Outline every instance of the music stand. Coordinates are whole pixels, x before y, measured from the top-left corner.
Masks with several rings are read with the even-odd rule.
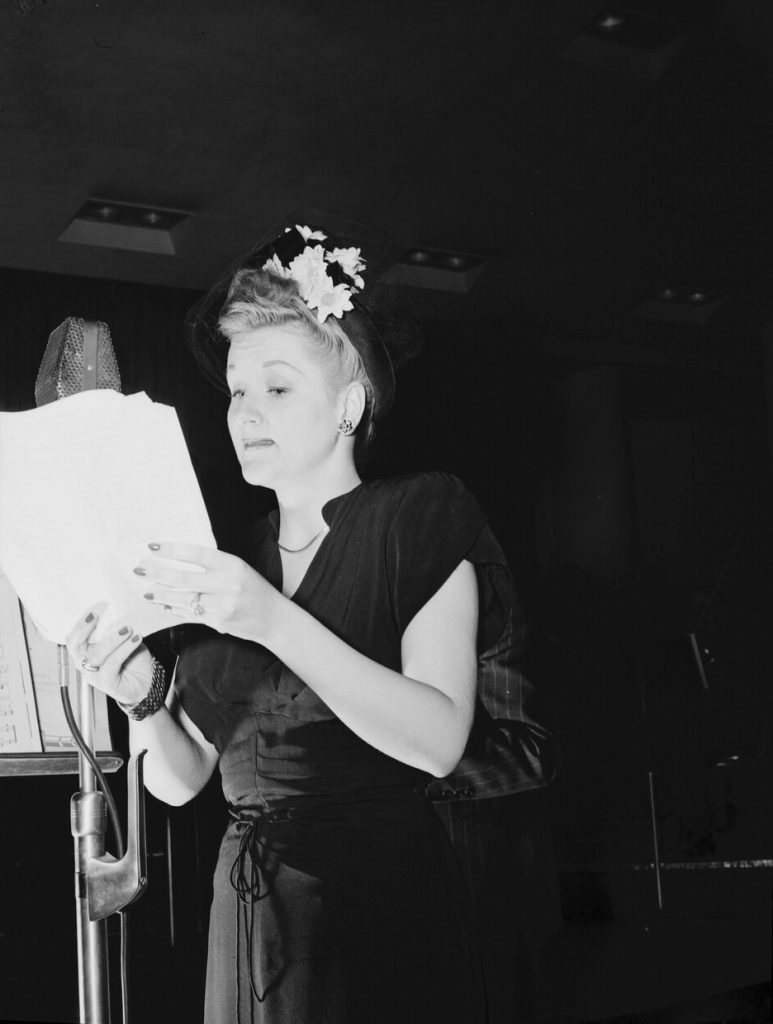
[[[107,918],[140,897],[147,880],[144,803],[142,788],[142,753],[129,760],[128,839],[125,853],[119,846],[119,860],[104,851],[108,817],[105,796],[99,791],[97,772],[117,772],[126,758],[112,748],[105,696],[92,688],[77,672],[75,688],[70,685],[66,647],[44,641],[4,575],[0,572],[0,776],[79,774],[80,789],[71,799],[71,833],[74,838],[79,1007],[81,1024],[110,1024],[109,981],[107,951]],[[89,752],[99,749],[89,757],[78,747],[60,703],[65,690],[72,698],[76,728]]]

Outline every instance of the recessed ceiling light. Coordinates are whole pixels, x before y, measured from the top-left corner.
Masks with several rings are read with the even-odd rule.
[[[613,31],[621,28],[624,24],[624,20],[619,16],[612,14],[606,14],[597,21],[597,27],[605,31]]]
[[[110,248],[171,255],[175,253],[176,231],[189,215],[186,211],[89,197],[82,205],[59,238],[60,241]]]
[[[464,293],[468,292],[485,268],[485,256],[470,253],[423,247],[407,249],[397,262],[411,267],[410,278],[405,283],[431,289]]]
[[[632,315],[640,318],[698,325],[706,325],[727,296],[715,290],[698,286],[694,283],[687,282],[680,284],[674,284],[659,288],[644,296],[639,305],[632,311]]]
[[[677,55],[692,28],[693,20],[683,21],[624,8],[604,7],[558,52],[561,57],[590,65],[600,69],[631,74],[652,80],[659,78]]]

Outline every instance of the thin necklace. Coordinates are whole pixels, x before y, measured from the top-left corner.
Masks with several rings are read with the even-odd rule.
[[[311,538],[311,540],[301,547],[294,549],[287,548],[277,540],[277,546],[283,551],[287,553],[299,553],[307,549],[324,533],[328,530],[328,526],[326,524],[316,535]]]

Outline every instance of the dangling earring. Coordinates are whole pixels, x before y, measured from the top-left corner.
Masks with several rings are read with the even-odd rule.
[[[347,418],[343,418],[340,422],[338,426],[338,430],[342,435],[347,436],[351,434],[354,430],[354,426],[351,420]]]

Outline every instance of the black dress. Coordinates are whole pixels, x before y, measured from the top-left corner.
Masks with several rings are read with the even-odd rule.
[[[223,788],[232,818],[221,845],[211,910],[205,1024],[413,1024],[478,1024],[485,1019],[477,954],[471,942],[465,891],[453,849],[423,790],[429,776],[374,749],[341,723],[315,693],[270,652],[259,645],[201,629],[191,634],[177,666],[176,684],[184,710],[219,751]],[[407,625],[464,557],[477,562],[476,551],[487,551],[485,516],[459,480],[444,474],[425,474],[361,484],[324,505],[323,515],[330,528],[292,599],[352,646],[391,669],[401,670],[400,639]],[[257,532],[247,559],[276,587],[281,589],[281,563],[276,542],[276,513],[272,513]]]

